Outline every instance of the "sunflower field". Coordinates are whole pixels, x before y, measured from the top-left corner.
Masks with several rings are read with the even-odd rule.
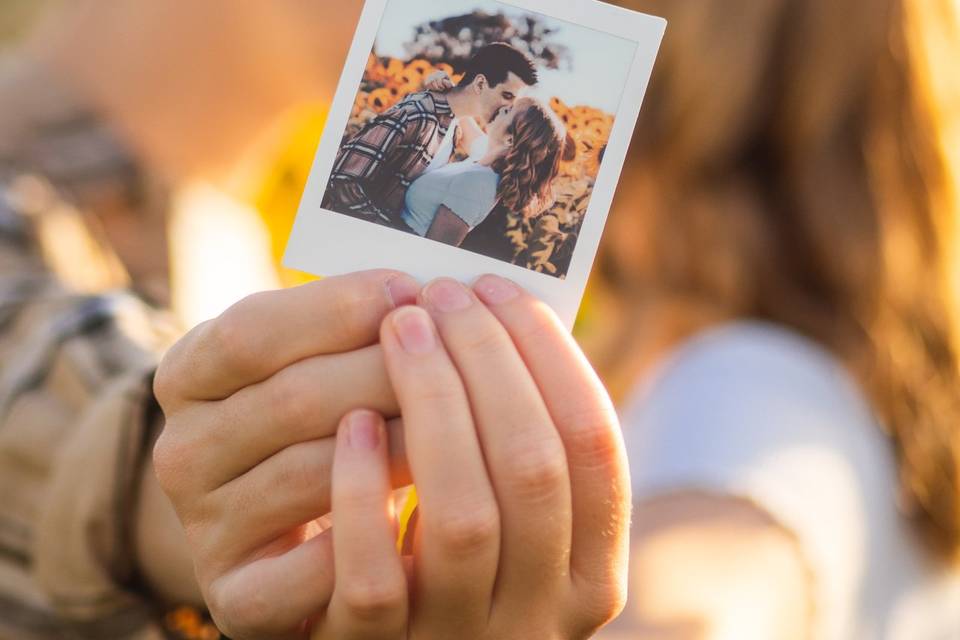
[[[515,212],[505,212],[506,224],[500,229],[505,250],[498,253],[513,264],[561,278],[566,276],[584,219],[614,120],[612,115],[590,107],[568,105],[558,98],[552,98],[549,105],[565,123],[568,133],[576,143],[577,153],[573,160],[562,164],[560,175],[554,184],[554,203],[537,216],[527,220]],[[407,95],[422,90],[426,78],[437,71],[443,71],[457,83],[461,78],[450,64],[419,58],[407,61],[370,55],[360,90],[355,101],[345,138],[353,137],[371,120],[389,109]],[[460,157],[466,157],[460,149]]]

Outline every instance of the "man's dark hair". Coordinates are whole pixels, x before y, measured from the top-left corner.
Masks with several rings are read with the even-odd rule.
[[[465,87],[474,81],[477,76],[482,75],[487,79],[489,86],[494,87],[506,81],[510,72],[514,73],[525,83],[529,86],[537,85],[538,79],[538,73],[534,62],[527,54],[506,43],[496,43],[480,48],[466,65],[463,78],[458,86]]]

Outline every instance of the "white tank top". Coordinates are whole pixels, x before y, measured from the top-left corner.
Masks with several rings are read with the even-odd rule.
[[[931,561],[911,527],[897,510],[897,467],[892,447],[856,384],[838,360],[812,342],[780,327],[759,323],[737,323],[706,332],[683,345],[640,387],[623,414],[636,501],[674,490],[707,490],[752,500],[797,536],[815,579],[816,640],[960,640],[960,576]]]

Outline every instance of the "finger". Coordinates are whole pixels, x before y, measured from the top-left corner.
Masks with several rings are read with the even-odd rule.
[[[243,475],[202,498],[203,515],[209,521],[215,521],[219,524],[206,546],[216,550],[216,560],[222,567],[234,566],[265,546],[288,534],[295,528],[321,519],[331,513],[331,472],[336,439],[332,438],[295,444],[278,453]],[[396,489],[410,486],[413,482],[406,457],[403,423],[400,418],[386,423],[390,486]]]
[[[420,287],[410,276],[390,271],[373,271],[331,278],[290,289],[260,293],[247,298],[236,304],[219,317],[197,327],[169,350],[162,363],[155,383],[157,396],[166,411],[172,411],[185,402],[223,399],[242,388],[265,379],[286,366],[307,357],[332,353],[343,353],[375,343],[382,319],[390,310],[412,301]]]
[[[502,525],[500,563],[496,599],[529,602],[534,591],[549,598],[549,585],[566,588],[571,534],[571,495],[564,448],[539,390],[508,334],[496,317],[463,285],[453,280],[442,279],[430,283],[422,293],[422,302],[430,309],[446,347],[464,381],[500,510]]]
[[[278,556],[259,559],[223,575],[210,583],[205,599],[216,624],[226,636],[234,638],[270,638],[299,640],[304,637],[303,628],[306,622],[328,606],[334,589],[334,565],[331,530],[327,530]]]
[[[289,366],[265,381],[242,389],[226,400],[214,403],[200,403],[187,408],[168,425],[171,433],[194,460],[195,469],[192,482],[212,490],[236,478],[279,451],[296,443],[319,439],[333,435],[342,416],[352,410],[363,407],[375,410],[391,418],[399,415],[399,408],[386,372],[381,347],[373,346],[347,353],[310,358]]]
[[[407,614],[407,584],[403,565],[395,546],[395,531],[387,464],[386,434],[382,418],[377,414],[367,411],[357,411],[346,416],[338,435],[333,481],[334,537],[336,585],[319,637],[351,640],[405,637]]]
[[[207,559],[214,571],[223,571],[247,562],[265,548],[281,545],[291,532],[331,512],[331,475],[335,445],[333,437],[297,444],[284,449],[245,474],[204,497],[197,515],[204,518],[198,522],[213,522],[203,543],[208,550]]]
[[[393,312],[383,323],[381,338],[388,370],[402,409],[408,460],[417,489],[419,505],[418,533],[421,543],[416,562],[416,619],[433,620],[436,624],[422,634],[431,637],[456,637],[474,632],[487,621],[496,577],[499,552],[499,517],[492,487],[488,478],[466,394],[459,375],[441,343],[433,323],[424,309],[409,307]]]
[[[627,534],[631,501],[628,468],[622,435],[616,413],[602,384],[568,332],[549,308],[509,281],[493,276],[485,276],[476,283],[474,290],[508,331],[542,392],[566,449],[573,501],[573,540],[571,563],[573,577],[581,577],[591,584],[619,588],[624,585],[628,553]]]
[[[331,512],[331,475],[335,445],[334,437],[291,445],[235,480],[221,487],[204,499],[204,511],[208,519],[214,519],[218,524],[207,544],[215,553],[215,562],[224,567],[236,566],[258,550],[295,529]],[[387,425],[387,446],[391,487],[396,488],[410,485],[410,478],[404,454],[402,422],[395,421]]]

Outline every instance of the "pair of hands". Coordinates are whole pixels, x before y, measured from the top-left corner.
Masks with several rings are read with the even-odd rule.
[[[451,280],[437,280],[423,289],[407,275],[380,271],[333,278],[299,288],[254,295],[191,332],[168,353],[158,372],[155,389],[168,421],[153,453],[157,476],[186,530],[200,588],[218,626],[234,639],[587,638],[621,610],[625,596],[630,498],[626,461],[617,419],[605,391],[568,333],[549,309],[509,281],[487,275],[469,289]],[[421,504],[412,557],[399,556],[390,490],[415,480]],[[333,527],[323,524],[332,511]]]

